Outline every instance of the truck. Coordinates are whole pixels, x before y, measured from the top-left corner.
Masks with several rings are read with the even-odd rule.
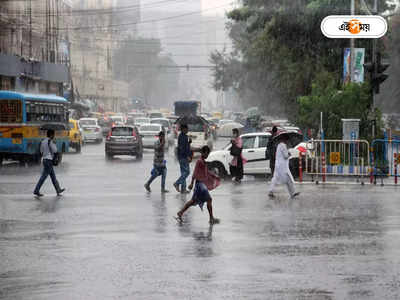
[[[175,115],[180,117],[187,116],[196,116],[200,114],[201,110],[201,102],[199,101],[188,100],[186,101],[176,101],[174,104],[175,111]]]

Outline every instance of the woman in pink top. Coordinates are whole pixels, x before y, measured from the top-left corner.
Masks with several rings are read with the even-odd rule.
[[[243,177],[243,166],[247,161],[243,158],[242,154],[243,144],[242,140],[239,135],[239,131],[236,127],[232,131],[233,137],[231,141],[232,145],[230,153],[233,157],[232,161],[230,163],[230,173],[233,179],[234,179],[236,183],[240,183]]]

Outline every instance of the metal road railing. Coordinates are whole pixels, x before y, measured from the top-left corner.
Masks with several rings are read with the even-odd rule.
[[[357,177],[362,180],[370,175],[371,170],[369,166],[370,158],[370,147],[368,141],[364,140],[309,140],[307,143],[307,148],[300,156],[299,171],[299,175],[300,182],[303,178],[303,174],[307,174],[313,176],[321,176],[324,183],[327,176],[348,176]]]

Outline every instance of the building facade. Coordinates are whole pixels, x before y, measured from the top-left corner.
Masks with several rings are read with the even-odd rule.
[[[0,1],[0,90],[15,90],[28,92],[63,95],[63,85],[69,82],[69,72],[67,64],[69,59],[68,44],[72,5],[69,0],[50,0],[36,1],[29,0],[25,1]]]
[[[118,38],[118,29],[113,26],[124,21],[117,17],[123,10],[115,6],[115,1],[111,0],[75,0],[73,4],[75,13],[73,14],[74,22],[73,30],[71,30],[71,72],[75,93],[80,99],[88,99],[95,103],[99,111],[123,111],[128,104],[128,84],[124,82],[115,80],[113,74],[113,65],[112,60],[115,47],[115,38]]]

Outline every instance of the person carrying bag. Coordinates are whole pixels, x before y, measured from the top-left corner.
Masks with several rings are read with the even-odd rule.
[[[43,184],[49,175],[51,179],[58,196],[60,196],[65,190],[65,188],[61,188],[57,180],[54,170],[53,166],[58,165],[60,161],[60,157],[58,153],[57,148],[53,141],[55,134],[54,130],[50,129],[47,132],[47,138],[42,141],[40,145],[40,151],[42,155],[43,159],[43,170],[40,178],[37,184],[33,193],[35,196],[40,197],[45,196],[39,192]]]

